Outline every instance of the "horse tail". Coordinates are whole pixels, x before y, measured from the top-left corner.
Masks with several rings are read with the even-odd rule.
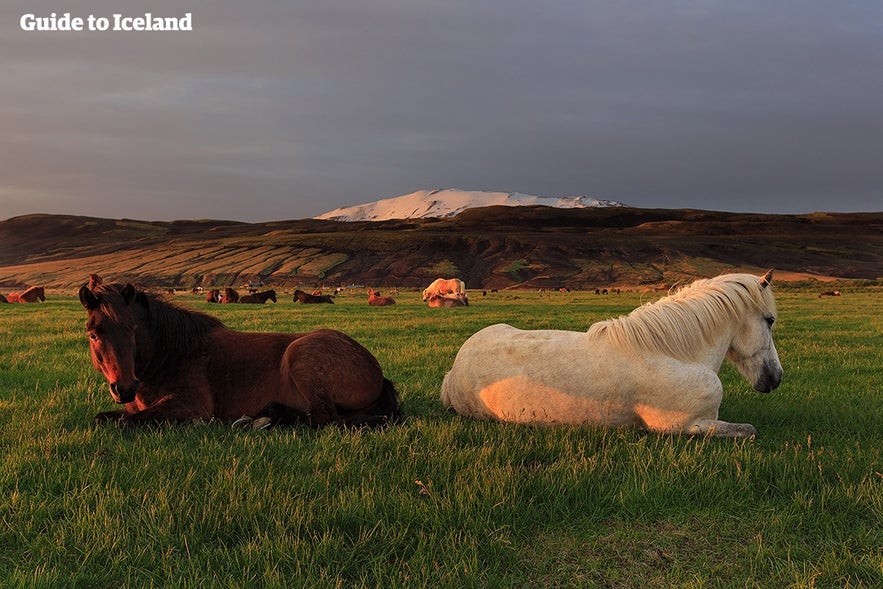
[[[396,422],[402,416],[398,397],[398,393],[392,381],[384,377],[382,389],[379,396],[371,405],[359,411],[339,415],[337,423],[343,427],[377,427]]]
[[[377,402],[378,409],[381,414],[392,420],[397,419],[401,416],[401,410],[398,398],[398,392],[393,383],[390,379],[384,378],[382,390]]]

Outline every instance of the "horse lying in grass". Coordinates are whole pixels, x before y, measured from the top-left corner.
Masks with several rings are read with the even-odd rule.
[[[291,424],[369,426],[385,424],[400,414],[396,391],[391,381],[385,378],[377,359],[364,347],[340,331],[324,329],[303,333],[254,333],[231,330],[213,316],[175,306],[157,295],[136,290],[131,284],[101,284],[99,279],[81,287],[78,296],[88,315],[86,324],[93,364],[107,379],[114,402],[125,405],[125,409],[97,414],[96,422],[112,420],[127,424],[220,420],[231,421],[243,416],[262,424]]]
[[[220,299],[220,303],[225,304],[239,303],[240,295],[234,288],[226,287]]]
[[[265,304],[268,300],[272,300],[275,304],[277,301],[275,290],[270,290],[252,294],[244,295],[239,298],[238,303]]]
[[[311,294],[301,290],[295,290],[293,297],[293,302],[298,302],[302,304],[316,304],[327,303],[334,304],[333,298],[329,295],[321,295]]]
[[[368,289],[368,298],[367,303],[371,306],[388,306],[396,304],[396,302],[394,298],[390,296],[382,296],[379,292],[372,289]]]
[[[45,296],[44,287],[37,286],[33,286],[22,292],[11,292],[6,297],[6,301],[9,303],[32,303],[45,301]]]
[[[438,295],[433,295],[426,301],[429,308],[448,308],[469,306],[468,298],[464,296]]]
[[[511,422],[543,424],[594,424],[608,426],[637,426],[656,432],[741,437],[756,435],[754,426],[717,420],[723,387],[717,373],[726,357],[759,392],[769,392],[779,385],[784,374],[773,341],[771,330],[777,315],[769,271],[763,278],[745,274],[732,274],[695,282],[672,295],[641,307],[626,316],[594,324],[587,332],[548,330],[523,331],[504,324],[493,325],[474,334],[463,344],[442,383],[442,403],[463,415]]]

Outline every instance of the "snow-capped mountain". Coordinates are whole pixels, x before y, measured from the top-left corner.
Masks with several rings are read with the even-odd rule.
[[[509,206],[540,205],[563,208],[575,208],[628,206],[614,201],[593,199],[585,196],[563,197],[548,197],[528,195],[515,192],[470,191],[454,189],[424,190],[400,196],[348,207],[342,207],[322,214],[314,218],[321,219],[343,221],[379,221],[393,219],[424,218],[429,217],[451,217],[469,208],[498,205]]]

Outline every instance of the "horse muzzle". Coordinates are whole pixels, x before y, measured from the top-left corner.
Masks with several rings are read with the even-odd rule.
[[[135,379],[127,388],[116,382],[110,383],[110,390],[113,400],[118,404],[126,404],[135,400],[136,394],[140,384],[139,380]]]
[[[783,376],[783,370],[781,366],[777,364],[775,365],[768,365],[764,367],[764,370],[760,376],[753,385],[755,390],[762,393],[768,393],[777,388],[781,383]]]

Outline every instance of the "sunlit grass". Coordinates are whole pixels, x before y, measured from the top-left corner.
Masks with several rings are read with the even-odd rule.
[[[0,308],[0,575],[0,587],[249,587],[537,587],[876,587],[883,581],[883,491],[880,390],[883,383],[883,296],[868,292],[831,299],[791,291],[780,293],[776,341],[786,373],[784,384],[770,395],[758,395],[735,371],[725,366],[721,419],[752,423],[760,430],[757,440],[696,439],[587,427],[537,428],[464,420],[443,409],[438,399],[440,381],[461,344],[474,331],[498,321],[526,328],[580,329],[643,303],[648,295],[597,296],[593,294],[473,293],[469,309],[427,309],[414,291],[400,293],[396,307],[369,308],[362,296],[339,297],[334,305],[294,305],[289,296],[263,306],[209,305],[192,296],[183,303],[216,314],[233,328],[264,331],[301,331],[330,326],[348,332],[374,352],[401,392],[406,418],[403,424],[377,431],[282,429],[260,432],[233,430],[222,424],[156,427],[133,431],[90,425],[93,414],[113,407],[104,380],[90,365],[83,325],[85,314],[74,297]]]

